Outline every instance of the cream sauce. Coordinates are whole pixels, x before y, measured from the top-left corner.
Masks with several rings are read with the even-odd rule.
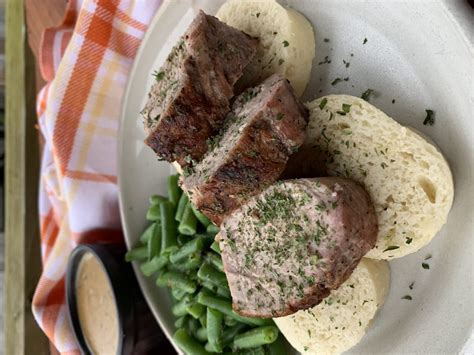
[[[97,257],[91,253],[87,253],[82,258],[77,269],[76,284],[76,304],[82,331],[85,339],[89,347],[93,354],[102,355],[114,355],[117,351],[119,334],[118,313],[115,300],[109,279]]]

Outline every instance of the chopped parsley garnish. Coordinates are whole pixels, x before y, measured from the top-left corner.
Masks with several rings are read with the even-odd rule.
[[[324,59],[324,61],[319,62],[318,65],[326,64],[330,64],[331,62],[331,61],[328,56],[325,56]]]
[[[406,238],[405,244],[406,243],[407,244],[411,244],[411,243],[413,240],[413,238],[407,237]]]
[[[342,105],[342,109],[345,113],[349,113],[350,111],[351,106],[352,105],[348,104],[343,103]]]
[[[340,78],[336,78],[336,80],[335,78],[331,84],[332,86],[333,84],[333,86],[342,81],[342,79]]]
[[[193,159],[192,158],[190,155],[186,155],[184,159],[186,163],[190,164],[191,166],[196,164],[196,161]]]
[[[424,260],[426,261],[427,260],[431,259],[432,257],[431,253],[430,255],[429,253],[425,258]]]
[[[309,347],[308,349],[308,346],[304,346],[303,348],[305,352],[308,351]]]
[[[406,300],[410,300],[411,302],[412,298],[410,295],[406,295],[404,296],[400,299]]]
[[[189,167],[190,166],[185,166],[183,169],[183,176],[185,176],[185,177],[189,176],[194,172],[193,168]]]
[[[324,202],[322,201],[315,206],[317,207],[315,207],[317,211],[321,212],[325,210],[326,210],[326,206]]]
[[[330,43],[330,39],[328,38],[324,38],[324,42],[328,43],[329,41]]]
[[[392,99],[391,103],[392,102],[393,105],[396,101],[395,99]]]
[[[284,47],[288,47],[289,46],[289,42],[285,40],[285,41],[282,42],[282,43]]]
[[[423,261],[422,265],[423,269],[430,269],[430,265],[428,263],[424,263]]]
[[[160,81],[164,78],[165,74],[163,71],[154,71],[152,75],[153,76],[154,76],[156,81]]]
[[[280,113],[277,114],[276,118],[277,120],[281,120],[286,116],[284,114],[280,112]]]
[[[260,14],[260,12],[256,14],[256,17],[259,18]]]
[[[332,297],[327,297],[329,298],[325,299],[325,304],[330,305],[332,305],[334,303],[334,299],[330,298]]]
[[[399,246],[398,246],[392,245],[394,246],[389,246],[382,252],[385,252],[393,250],[399,249]]]
[[[413,290],[415,282],[414,281],[410,283],[409,288],[411,290]]]
[[[258,92],[255,90],[252,89],[245,91],[242,95],[244,102],[247,102],[251,100],[252,99],[257,96]]]
[[[435,122],[434,115],[434,111],[430,109],[427,109],[425,110],[427,115],[423,122],[423,125],[428,125],[433,126]]]
[[[280,66],[284,63],[284,59],[282,59],[280,58],[278,62],[279,67]]]
[[[368,41],[367,38],[364,38],[363,44],[365,45]]]
[[[221,138],[221,134],[217,134],[219,135],[216,135],[207,139],[206,141],[208,148],[208,150],[213,150],[218,144],[222,137]]]
[[[322,99],[319,105],[319,107],[321,110],[324,109],[325,105],[326,106],[328,100],[326,99],[328,98],[324,98],[323,101]]]
[[[366,90],[361,96],[362,99],[368,102],[369,102],[369,99],[374,90],[369,88],[369,89]]]

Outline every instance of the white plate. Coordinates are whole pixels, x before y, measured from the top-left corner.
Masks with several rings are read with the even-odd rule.
[[[313,66],[311,82],[304,96],[305,100],[332,93],[343,93],[358,96],[368,88],[375,89],[379,94],[370,101],[403,124],[412,126],[432,138],[444,153],[451,166],[455,183],[455,200],[448,222],[432,243],[417,253],[390,262],[392,273],[391,289],[387,300],[361,343],[352,349],[350,353],[417,353],[422,354],[472,352],[473,302],[473,173],[473,124],[472,47],[443,3],[436,1],[374,1],[294,0],[287,3],[300,11],[312,22],[316,35],[316,57]],[[170,164],[157,161],[152,151],[143,144],[144,134],[139,112],[143,106],[152,80],[151,73],[160,67],[172,46],[185,30],[199,8],[213,15],[222,1],[213,0],[187,1],[174,0],[165,2],[152,23],[136,59],[124,99],[119,144],[119,183],[122,221],[128,246],[134,246],[146,224],[145,215],[148,204],[147,197],[153,193],[166,193],[165,180],[170,171]],[[174,332],[168,293],[155,287],[154,280],[144,278],[134,264],[141,288],[155,316],[169,337]],[[426,107],[436,111],[436,123],[433,127],[422,126]],[[420,264],[428,253],[433,256],[429,262],[431,270],[424,270]],[[330,86],[335,77],[350,77],[349,81]],[[332,61],[330,65],[317,65],[327,55]],[[408,292],[413,296],[412,302],[400,299]],[[410,291],[407,286],[415,280],[414,290]],[[344,68],[343,59],[351,63],[349,68]],[[330,38],[330,43],[323,42],[323,38]]]

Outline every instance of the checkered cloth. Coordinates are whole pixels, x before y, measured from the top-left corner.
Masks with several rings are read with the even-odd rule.
[[[121,103],[131,66],[147,27],[160,4],[161,0],[70,0],[63,24],[56,28],[46,30],[43,36],[40,61],[42,75],[48,83],[39,94],[37,108],[40,129],[45,139],[42,167],[40,194],[40,216],[43,272],[35,293],[32,304],[35,319],[61,354],[79,353],[69,322],[65,299],[65,270],[70,252],[78,243],[91,242],[109,242],[122,238],[117,196],[116,145]]]

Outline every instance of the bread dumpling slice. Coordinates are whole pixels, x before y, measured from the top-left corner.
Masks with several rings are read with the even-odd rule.
[[[313,101],[306,105],[310,111],[310,119],[307,131],[307,137],[301,149],[315,148],[315,154],[324,156],[326,170],[328,175],[347,177],[363,184],[371,197],[377,214],[379,229],[376,246],[365,257],[377,259],[390,259],[400,257],[417,251],[430,242],[446,222],[453,200],[454,191],[452,175],[449,167],[441,152],[432,144],[411,129],[403,126],[369,103],[359,98],[346,95],[329,95]]]
[[[243,0],[229,0],[218,11],[216,16],[223,22],[248,34],[259,39],[260,43],[257,49],[257,54],[244,71],[242,78],[238,81],[237,85],[239,90],[256,85],[269,76],[277,73],[286,77],[290,82],[298,96],[302,95],[310,78],[312,63],[315,53],[315,39],[312,25],[303,15],[292,9],[284,7],[274,0],[247,1]]]
[[[366,332],[377,311],[382,305],[388,292],[390,281],[390,270],[387,262],[363,258],[349,279],[336,290],[332,291],[329,297],[318,305],[307,310],[301,310],[294,314],[286,317],[274,318],[275,323],[292,346],[302,354],[315,354],[319,355],[328,354],[340,354],[357,344],[362,338]]]

